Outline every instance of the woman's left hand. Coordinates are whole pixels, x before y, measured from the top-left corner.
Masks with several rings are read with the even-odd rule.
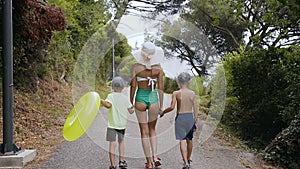
[[[160,116],[161,118],[164,114],[162,109],[161,109],[159,109],[158,113]]]

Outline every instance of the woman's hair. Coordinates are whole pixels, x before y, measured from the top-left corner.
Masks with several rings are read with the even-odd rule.
[[[189,82],[192,78],[192,77],[189,73],[185,72],[183,72],[179,74],[177,79],[180,84],[183,84]]]

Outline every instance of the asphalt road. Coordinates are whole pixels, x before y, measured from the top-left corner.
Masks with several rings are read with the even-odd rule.
[[[108,169],[109,165],[108,151],[108,143],[105,139],[107,121],[106,120],[108,111],[104,108],[101,108],[95,120],[90,128],[82,137],[75,141],[71,142],[66,141],[59,145],[48,160],[38,169]],[[238,169],[259,168],[256,163],[252,154],[220,145],[216,138],[212,137],[210,133],[214,128],[208,128],[204,126],[201,130],[197,132],[194,141],[194,147],[192,157],[192,169]],[[158,155],[162,160],[162,164],[161,168],[166,169],[181,169],[183,164],[178,143],[175,139],[174,124],[175,113],[172,112],[159,119],[157,126]],[[128,169],[143,169],[144,167],[145,160],[142,149],[137,120],[134,114],[128,116],[129,118],[125,138],[125,159],[128,164]],[[170,102],[170,97],[166,94],[165,101],[166,107]]]

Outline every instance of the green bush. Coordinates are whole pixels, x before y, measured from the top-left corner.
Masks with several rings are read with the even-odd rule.
[[[241,110],[239,106],[238,98],[236,97],[229,97],[225,99],[227,100],[226,101],[225,108],[222,119],[221,118],[221,123],[228,127],[229,127],[229,129],[235,133],[237,133],[240,131],[239,126],[241,126],[242,123],[241,118],[242,120],[241,114],[242,116]]]
[[[236,127],[237,133],[253,147],[261,149],[265,147],[282,129],[287,127],[296,114],[295,110],[299,110],[299,79],[299,47],[291,47],[288,49],[283,49],[271,48],[268,50],[261,50],[251,51],[242,54],[232,53],[227,56],[224,63],[228,85],[227,90],[228,95],[237,98],[237,106],[229,107],[227,106],[223,122],[228,124],[228,121],[232,119],[238,118],[238,120],[232,122],[231,125]],[[241,110],[236,111],[236,107],[237,107]]]
[[[164,92],[167,93],[172,94],[173,92],[174,91],[179,89],[179,87],[177,81],[173,79],[167,78],[169,77],[164,77]]]

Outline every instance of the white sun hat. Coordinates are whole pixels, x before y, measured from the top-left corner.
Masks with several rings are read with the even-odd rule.
[[[139,63],[146,66],[147,69],[151,69],[151,66],[155,65],[160,64],[164,61],[164,52],[162,48],[157,46],[151,42],[146,42],[141,45],[141,49],[136,50],[132,52],[132,54],[137,61]]]

